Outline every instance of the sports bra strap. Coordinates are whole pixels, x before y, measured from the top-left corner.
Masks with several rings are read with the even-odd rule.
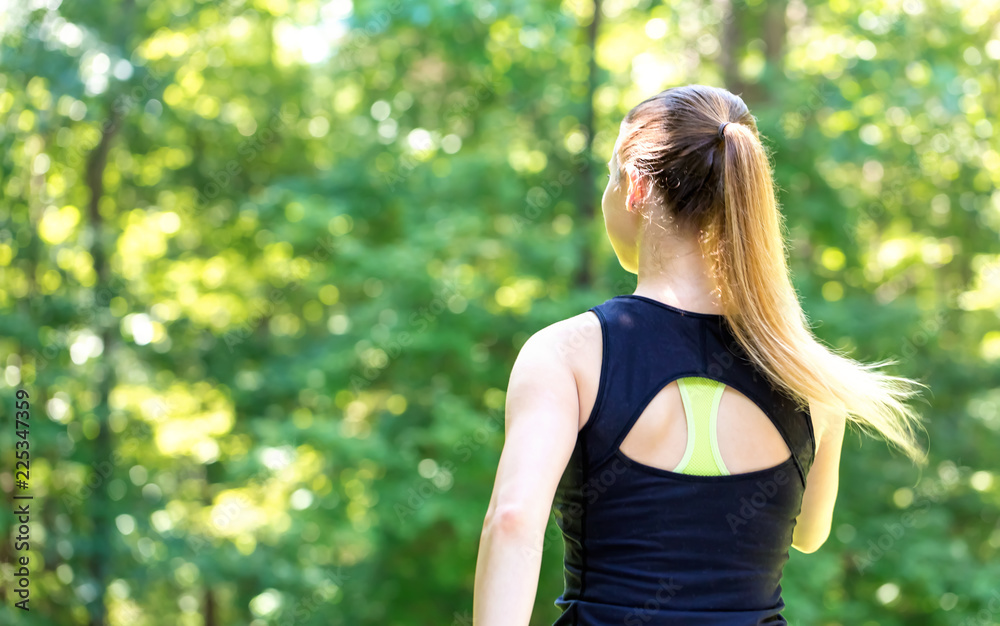
[[[674,472],[698,475],[725,475],[729,473],[719,450],[717,425],[719,405],[725,389],[725,384],[706,378],[696,377],[688,377],[677,380],[686,416],[687,430],[687,443],[685,453]]]

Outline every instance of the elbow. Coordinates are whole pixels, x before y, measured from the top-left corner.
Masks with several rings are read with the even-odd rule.
[[[829,526],[821,531],[809,533],[796,534],[793,539],[792,547],[801,552],[807,554],[811,554],[817,551],[825,543],[829,536],[830,531]]]
[[[528,559],[529,566],[535,567],[537,560],[541,558],[545,548],[544,527],[545,519],[539,520],[539,516],[533,515],[531,510],[513,506],[500,506],[488,512],[484,523],[480,541],[481,545],[488,546],[487,550],[504,552],[513,551],[509,554],[518,555],[510,558]]]
[[[825,542],[826,540],[809,543],[797,543],[793,542],[791,546],[798,551],[805,554],[811,554],[817,551]]]
[[[816,552],[827,540],[831,532],[832,520],[828,517],[818,519],[806,517],[808,518],[798,520],[794,528],[792,540],[792,547],[803,553],[810,554]]]
[[[494,510],[488,511],[484,522],[483,533],[496,533],[504,535],[513,535],[522,534],[528,526],[528,522],[526,513],[521,507],[513,506],[499,506]]]

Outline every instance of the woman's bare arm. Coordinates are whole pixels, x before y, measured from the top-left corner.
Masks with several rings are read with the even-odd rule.
[[[812,402],[809,409],[815,425],[819,427],[816,455],[808,476],[800,514],[793,532],[792,547],[804,553],[812,553],[821,547],[828,537],[831,529],[832,517],[839,487],[839,468],[847,415],[845,410]]]
[[[473,619],[474,626],[528,626],[536,594],[545,533],[555,492],[576,443],[579,420],[579,401],[576,379],[560,347],[572,322],[564,321],[545,328],[532,336],[522,348],[513,366],[506,397],[505,442],[499,462],[493,491],[483,525],[475,576]]]

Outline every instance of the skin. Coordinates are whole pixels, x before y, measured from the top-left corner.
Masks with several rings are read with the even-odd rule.
[[[473,619],[475,626],[528,625],[535,599],[543,550],[550,548],[544,537],[556,489],[576,444],[578,431],[585,425],[596,399],[602,355],[601,333],[598,318],[590,311],[539,330],[524,344],[513,366],[506,398],[505,441],[483,527],[475,575]],[[633,167],[619,168],[617,142],[609,166],[611,174],[601,203],[608,237],[623,269],[639,276],[635,293],[693,312],[720,313],[717,291],[695,233],[678,231],[653,202],[647,202],[648,187]],[[839,485],[839,465],[847,415],[840,410],[813,402],[810,406],[817,443],[816,457],[808,475],[801,511],[793,533],[792,547],[807,554],[816,551],[828,538]],[[728,441],[720,428],[720,449],[732,474],[774,466],[791,454],[771,426],[733,434]],[[628,437],[621,448],[627,453]]]

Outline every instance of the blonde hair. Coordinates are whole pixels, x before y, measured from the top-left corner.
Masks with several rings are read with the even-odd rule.
[[[866,432],[878,434],[918,464],[926,463],[926,453],[917,445],[915,433],[922,419],[905,401],[917,395],[920,382],[876,370],[897,363],[891,359],[866,365],[820,343],[812,333],[791,281],[786,256],[784,222],[776,198],[769,155],[759,137],[755,120],[740,97],[724,89],[695,85],[666,90],[638,104],[623,120],[618,163],[635,167],[640,175],[649,177],[679,227],[692,226],[704,234],[701,241],[720,289],[721,305],[734,335],[751,360],[802,409],[814,403],[833,409]]]

